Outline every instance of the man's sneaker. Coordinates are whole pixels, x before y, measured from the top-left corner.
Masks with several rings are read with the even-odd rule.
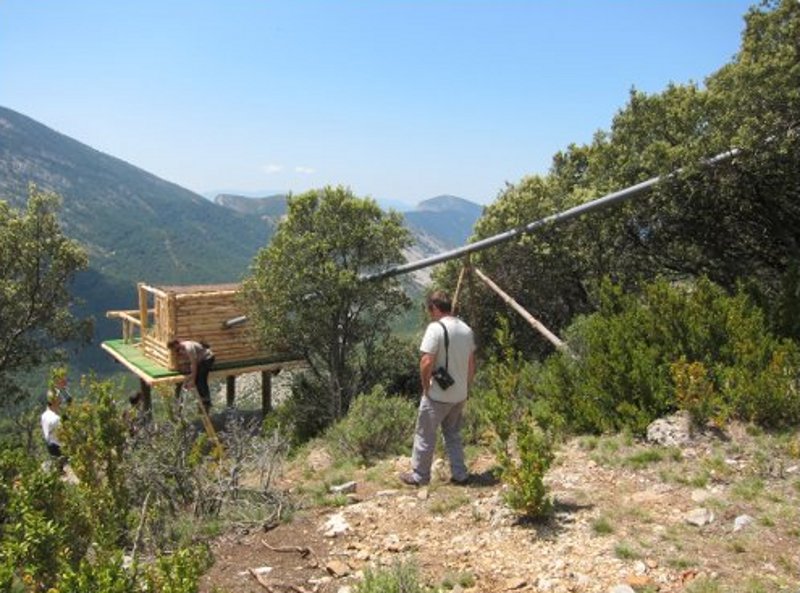
[[[464,477],[465,478],[458,479],[454,477],[449,478],[450,483],[454,485],[464,486],[469,484],[470,482],[470,476],[469,474]]]
[[[416,478],[413,472],[407,472],[399,474],[398,478],[402,483],[410,486],[417,487],[421,486],[425,484]]]

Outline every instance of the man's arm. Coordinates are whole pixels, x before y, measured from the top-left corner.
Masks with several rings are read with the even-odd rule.
[[[427,353],[423,353],[420,359],[420,371],[422,391],[423,396],[427,396],[430,385],[435,362],[436,358],[435,354]]]
[[[189,379],[185,383],[186,388],[192,388],[195,386],[198,369],[198,365],[196,360],[192,360],[190,364],[190,375]]]

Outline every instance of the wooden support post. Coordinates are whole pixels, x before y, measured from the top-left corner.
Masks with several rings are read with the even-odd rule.
[[[516,311],[522,315],[528,322],[559,350],[564,350],[568,351],[567,345],[527,311],[512,298],[501,289],[490,279],[477,268],[473,268],[474,273],[492,290],[497,294],[509,305]]]
[[[138,285],[140,324],[140,335],[141,339],[144,339],[147,333],[148,327],[148,294],[144,284],[140,283]]]
[[[265,416],[272,411],[272,403],[271,399],[272,391],[272,371],[261,371],[261,381],[262,403],[262,414]]]
[[[458,304],[463,282],[465,275],[469,268],[470,264],[470,258],[468,254],[464,259],[464,263],[460,271],[456,287],[455,292],[452,299],[452,313],[457,316],[458,310]]]
[[[235,385],[236,377],[232,375],[226,376],[226,404],[228,408],[233,408],[235,404]]]
[[[142,379],[140,379],[140,391],[142,395],[142,405],[143,409],[148,416],[150,416],[152,412],[152,401],[151,386],[146,382]]]

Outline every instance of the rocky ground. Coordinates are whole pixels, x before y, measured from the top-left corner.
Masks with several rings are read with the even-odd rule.
[[[469,486],[450,486],[445,466],[440,461],[430,486],[418,490],[398,484],[395,473],[407,469],[408,459],[395,459],[352,473],[355,492],[330,499],[349,503],[342,506],[310,505],[296,513],[291,521],[269,530],[236,530],[218,538],[213,547],[216,562],[203,580],[201,592],[352,592],[365,570],[391,569],[401,563],[418,567],[421,581],[440,590],[492,593],[504,591],[569,593],[743,593],[800,592],[800,435],[772,437],[733,427],[724,432],[708,433],[662,445],[639,443],[623,437],[580,438],[562,445],[546,478],[555,509],[547,520],[522,521],[503,504],[503,486],[491,477],[492,460],[485,452],[472,451],[470,467],[477,479]],[[284,485],[298,494],[330,480],[333,462],[323,451],[316,451],[286,475]]]

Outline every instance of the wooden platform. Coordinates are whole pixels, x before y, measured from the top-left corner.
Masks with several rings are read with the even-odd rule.
[[[140,340],[128,340],[119,339],[104,341],[100,346],[117,361],[139,377],[143,381],[151,386],[161,384],[178,383],[185,380],[185,375],[161,365],[146,356],[140,347]],[[231,362],[222,362],[215,364],[214,368],[210,374],[210,378],[229,377],[252,372],[267,371],[276,371],[285,369],[305,367],[305,362],[293,355],[275,355],[275,356]]]
[[[167,384],[174,384],[177,390],[181,389],[180,384],[186,379],[186,375],[162,365],[145,355],[138,340],[119,339],[102,342],[101,347],[116,360],[139,378],[145,409],[149,411],[152,407],[151,389],[154,385]],[[266,415],[272,410],[271,376],[285,369],[295,369],[307,366],[306,362],[296,356],[283,354],[253,359],[215,363],[209,378],[216,379],[224,378],[226,382],[226,403],[229,408],[234,407],[236,376],[247,373],[260,372],[261,380],[262,414]]]

